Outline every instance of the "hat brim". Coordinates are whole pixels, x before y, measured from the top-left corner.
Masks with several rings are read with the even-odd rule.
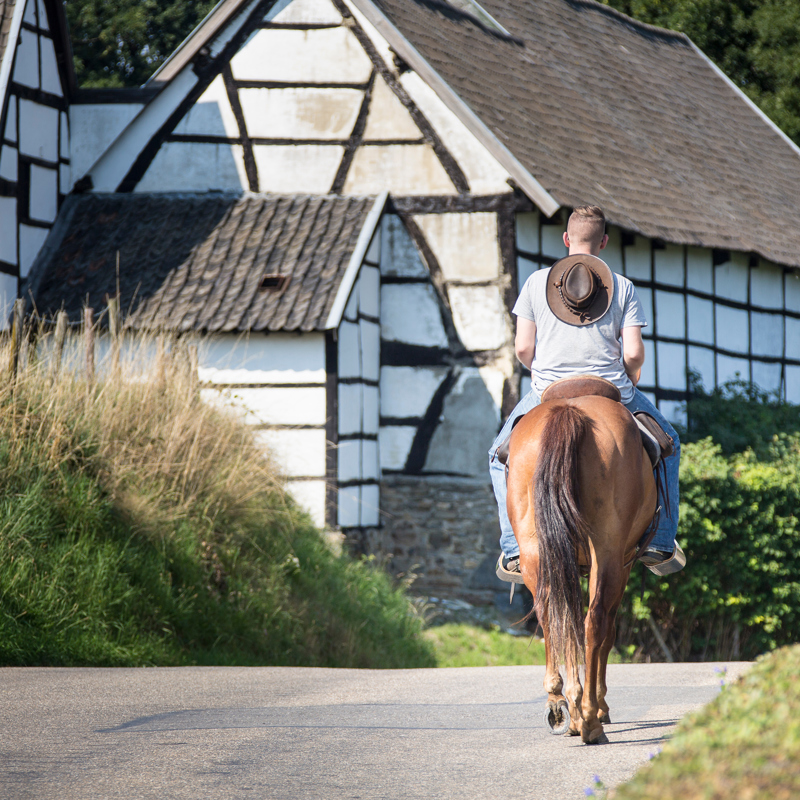
[[[604,316],[610,309],[614,294],[614,281],[612,272],[606,263],[596,256],[580,254],[568,256],[556,262],[551,268],[547,279],[546,298],[550,310],[562,321],[575,326],[584,326],[592,324]],[[559,285],[566,271],[572,266],[580,262],[584,264],[596,275],[601,284],[591,303],[584,309],[574,309],[566,303],[559,289]]]

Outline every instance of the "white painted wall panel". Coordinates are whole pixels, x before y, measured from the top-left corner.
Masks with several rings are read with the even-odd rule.
[[[640,383],[647,386],[655,386],[655,351],[652,339],[644,339],[645,359],[642,368]]]
[[[539,227],[539,214],[536,210],[532,212],[524,212],[515,214],[516,234],[516,244],[518,249],[533,254],[538,254],[540,250]]]
[[[18,156],[17,149],[4,144],[0,153],[0,178],[10,181],[16,182],[18,173],[17,167],[18,161]]]
[[[653,336],[653,294],[652,290],[647,288],[637,287],[637,293],[640,299],[648,325],[642,331],[643,335],[648,336]]]
[[[16,277],[0,273],[0,330],[4,331],[9,329],[9,318],[11,314],[14,302],[17,296],[18,281]]]
[[[338,431],[340,435],[362,433],[363,405],[363,384],[343,384],[338,385]]]
[[[660,290],[656,294],[656,328],[658,335],[675,338],[684,338],[686,329],[684,295]]]
[[[337,457],[338,479],[341,482],[355,481],[361,479],[362,475],[361,440],[348,440],[339,442],[337,449]]]
[[[343,319],[353,322],[356,322],[358,318],[359,294],[356,290],[361,280],[357,279],[344,310]]]
[[[624,272],[620,229],[613,227],[607,226],[608,242],[606,248],[600,253],[600,257],[606,262],[611,270],[621,274]]]
[[[370,435],[377,435],[379,430],[380,402],[379,388],[376,386],[363,386],[363,433]]]
[[[748,298],[749,269],[746,255],[741,253],[731,253],[731,261],[715,266],[715,288],[717,296],[742,302],[746,302]]]
[[[30,166],[30,215],[32,219],[48,222],[54,222],[58,209],[58,170],[45,168],[34,165]]]
[[[36,27],[38,24],[36,4],[35,0],[27,0],[26,2],[23,21],[28,24]]]
[[[417,431],[417,427],[407,426],[391,426],[389,427],[381,427],[379,435],[380,467],[385,470],[402,470],[405,466],[408,455]]]
[[[359,485],[340,489],[338,493],[338,524],[343,528],[359,526],[361,517],[361,488]]]
[[[541,246],[542,254],[554,260],[561,258],[567,255],[568,251],[563,242],[563,234],[566,226],[553,224],[541,225]]]
[[[716,331],[717,345],[727,350],[746,354],[748,350],[749,338],[749,325],[747,311],[727,307],[716,303]]]
[[[511,191],[507,181],[509,174],[497,162],[459,119],[444,104],[430,87],[414,71],[407,71],[400,77],[401,82],[417,105],[436,130],[449,152],[453,155],[467,178],[471,191],[478,194],[505,193]]]
[[[517,271],[518,287],[521,289],[530,276],[539,269],[539,264],[529,260],[521,256],[518,256],[517,261]]]
[[[791,403],[800,404],[800,367],[792,366],[787,366],[786,371],[786,400]]]
[[[76,180],[86,174],[97,159],[111,144],[127,125],[142,109],[142,105],[135,104],[84,105],[80,104],[71,104],[69,110],[69,126],[72,134],[69,140],[69,154],[73,175]]]
[[[489,366],[479,367],[478,371],[494,403],[497,416],[496,422],[500,423],[500,414],[503,398],[503,393],[507,372],[500,368]]]
[[[70,164],[59,164],[59,191],[65,195],[71,191],[72,185]]]
[[[399,217],[393,214],[385,214],[381,226],[381,252],[380,265],[381,273],[388,276],[393,276],[427,278],[429,274],[421,259],[419,252]]]
[[[324,388],[262,387],[258,388],[214,389],[203,389],[200,394],[208,402],[216,402],[219,406],[229,408],[247,424],[256,425],[262,424],[283,425],[324,425],[326,418],[326,392]]]
[[[511,337],[510,325],[501,289],[496,286],[449,286],[448,291],[455,326],[462,342],[467,349],[473,351],[498,349],[508,342]]]
[[[682,287],[684,283],[683,247],[679,245],[667,244],[664,249],[658,249],[654,250],[654,258],[655,280],[661,283]]]
[[[43,91],[59,96],[63,96],[54,45],[51,39],[44,37],[40,37],[41,81],[41,87]]]
[[[374,439],[364,439],[362,442],[362,477],[366,480],[374,480],[376,481],[380,479],[380,471],[378,441]]]
[[[289,429],[287,430],[261,430],[255,432],[255,440],[271,453],[282,473],[287,476],[298,476],[303,477],[318,476],[324,480],[326,472],[326,442],[324,430],[311,430]]]
[[[700,291],[708,293],[712,293],[713,289],[713,281],[712,252],[709,248],[687,247],[687,287]]]
[[[785,274],[785,305],[786,309],[800,313],[800,272],[796,271]]]
[[[750,269],[751,292],[750,296],[752,305],[779,309],[783,307],[783,268],[762,260],[758,269]]]
[[[346,180],[343,193],[351,195],[377,194],[387,189],[396,195],[441,194],[457,194],[456,190],[429,144],[416,145],[377,145],[363,146],[357,149]]]
[[[686,390],[686,351],[683,345],[661,342],[657,342],[658,366],[658,386],[665,389]]]
[[[148,170],[136,187],[136,192],[231,190],[242,191],[248,186],[244,164],[242,147],[238,145],[168,142],[162,145]]]
[[[24,225],[19,225],[19,260],[20,278],[26,278],[34,261],[45,241],[49,232],[48,229],[41,228]]]
[[[67,113],[62,111],[59,116],[60,122],[60,157],[63,159],[69,159],[70,155],[69,122]]]
[[[754,355],[783,356],[783,319],[781,315],[751,312],[751,323],[752,351]]]
[[[13,144],[17,142],[17,98],[13,95],[8,98],[8,104],[6,118],[5,139]]]
[[[365,527],[370,526],[378,526],[380,523],[380,510],[379,485],[365,485],[361,487],[361,525]]]
[[[362,376],[365,380],[374,381],[378,381],[379,377],[380,359],[380,325],[366,320],[361,320],[360,324],[362,357]]]
[[[440,309],[434,288],[427,284],[411,284],[407,285],[384,285],[381,289],[381,337],[387,340],[431,347],[447,347],[448,341],[442,321]]]
[[[753,361],[752,366],[752,378],[754,383],[762,389],[769,392],[780,392],[781,388],[782,372],[781,364],[775,363],[766,363],[757,361]]]
[[[37,0],[38,25],[41,30],[47,31],[49,30],[48,19],[45,7],[43,0]]]
[[[376,267],[371,267],[367,265],[362,265],[360,272],[358,293],[359,295],[359,305],[361,313],[374,318],[378,320],[380,311],[379,307],[380,289],[380,270]]]
[[[17,226],[16,199],[8,197],[0,197],[0,260],[13,265],[17,264]]]
[[[749,362],[745,359],[732,358],[721,354],[717,354],[717,380],[718,384],[722,384],[728,381],[736,379],[747,381],[749,380]]]
[[[248,133],[251,137],[277,139],[347,139],[351,134],[365,94],[359,90],[330,88],[323,89],[307,88],[268,89],[264,88],[243,88],[238,91]]]
[[[274,17],[272,21],[283,24],[300,23],[333,24],[338,24],[342,22],[342,17],[329,0],[294,0]]]
[[[361,377],[361,350],[358,324],[343,321],[338,330],[338,367],[340,379],[356,378]]]
[[[385,417],[402,418],[422,417],[426,412],[435,393],[447,374],[447,367],[391,367],[383,366],[380,371],[380,391],[381,415]]]
[[[416,139],[422,138],[422,133],[414,122],[409,112],[382,78],[378,76],[374,84],[364,136],[365,141]]]
[[[37,34],[22,28],[20,32],[19,43],[16,50],[14,71],[13,78],[14,82],[33,88],[39,88],[39,62]]]
[[[220,136],[238,139],[240,134],[237,122],[232,110],[227,94],[222,77],[218,76],[210,85],[175,128],[174,133],[184,135],[207,135]]]
[[[650,241],[643,237],[637,235],[633,244],[624,248],[625,264],[625,273],[628,278],[644,280],[651,280],[651,248]]]
[[[706,389],[712,389],[715,385],[715,356],[713,350],[700,347],[689,347],[689,368],[698,372]]]
[[[676,401],[663,400],[659,402],[659,409],[664,416],[673,424],[686,425],[686,412],[685,403]]]
[[[380,226],[373,236],[371,240],[365,256],[365,261],[378,266],[380,262],[381,244]]]
[[[20,138],[19,147],[21,153],[54,162],[58,162],[58,145],[59,113],[56,109],[40,105],[22,98],[19,103],[19,120]]]
[[[790,359],[800,360],[800,320],[795,318],[787,317],[785,322],[786,326],[786,357]]]
[[[496,279],[501,273],[501,256],[498,242],[497,217],[494,213],[417,214],[414,219],[422,231],[438,262],[445,280],[479,281]]]
[[[355,7],[352,0],[343,0],[357,21],[374,45],[384,63],[391,72],[397,77],[397,70],[394,63],[393,52],[384,37],[379,34],[375,28],[364,16],[359,9]]]
[[[345,149],[339,145],[279,146],[263,146],[257,145],[253,148],[259,179],[259,190],[263,192],[325,194],[330,191]]]
[[[309,333],[300,335],[292,333],[272,333],[268,335],[253,334],[249,337],[238,334],[219,334],[203,339],[199,353],[199,380],[217,383],[245,384],[276,383],[325,383],[325,338],[323,334]]]
[[[231,64],[234,77],[239,80],[265,80],[298,83],[367,83],[372,67],[371,62],[350,30],[346,27],[304,31],[290,30],[259,30],[232,59]]]
[[[690,295],[687,297],[688,337],[691,341],[714,344],[714,329],[713,306],[712,301],[704,300]]]
[[[289,481],[286,485],[289,492],[296,501],[300,507],[308,511],[314,524],[321,529],[325,526],[326,485],[324,481]]]

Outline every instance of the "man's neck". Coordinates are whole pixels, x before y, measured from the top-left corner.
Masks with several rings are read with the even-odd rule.
[[[599,245],[595,245],[585,242],[572,243],[571,241],[569,249],[569,255],[583,255],[588,254],[599,257],[600,251]]]

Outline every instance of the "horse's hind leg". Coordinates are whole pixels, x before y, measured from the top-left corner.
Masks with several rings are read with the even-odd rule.
[[[622,588],[617,601],[610,610],[610,623],[607,635],[601,646],[597,683],[597,695],[599,708],[598,717],[601,723],[606,724],[611,722],[609,708],[605,700],[607,690],[606,675],[608,659],[616,639],[616,617],[624,592],[624,587],[627,583],[630,568],[628,568],[623,577]]]

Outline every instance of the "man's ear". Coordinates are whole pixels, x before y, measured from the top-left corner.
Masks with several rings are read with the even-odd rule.
[[[604,234],[603,238],[600,245],[600,250],[604,249],[607,245],[609,238],[607,234]]]
[[[568,234],[566,231],[563,234],[563,241],[566,247],[569,248],[570,246]]]

